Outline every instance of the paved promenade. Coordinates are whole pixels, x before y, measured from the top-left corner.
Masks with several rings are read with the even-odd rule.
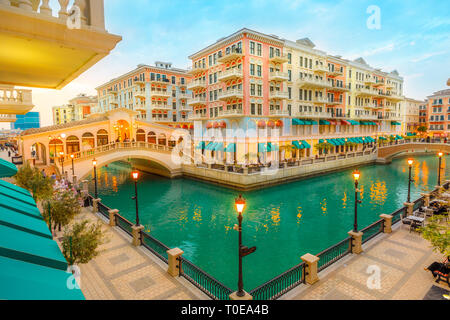
[[[75,221],[87,219],[93,222],[100,221],[104,224],[103,228],[109,241],[101,246],[102,251],[99,256],[84,265],[80,265],[81,273],[81,289],[86,299],[105,300],[125,300],[129,299],[162,300],[185,300],[208,299],[207,297],[183,278],[174,278],[168,275],[166,265],[158,261],[143,249],[132,246],[130,238],[121,231],[111,227],[87,209],[83,209],[82,213],[76,217]]]
[[[371,240],[364,247],[364,252],[359,255],[349,255],[340,261],[319,273],[320,280],[313,285],[303,285],[284,295],[281,299],[309,300],[422,300],[433,285],[450,290],[446,283],[437,284],[429,271],[423,269],[435,261],[442,261],[442,255],[432,252],[428,242],[422,238],[418,233],[410,232],[406,226],[402,227],[401,224],[396,226],[391,234],[383,234]],[[379,266],[381,273],[380,289],[369,289],[366,282],[371,274],[367,273],[368,266]]]

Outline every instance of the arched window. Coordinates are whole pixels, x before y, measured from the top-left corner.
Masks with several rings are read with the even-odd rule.
[[[147,136],[147,142],[150,143],[156,144],[156,136],[155,132],[151,131],[150,131]]]
[[[94,148],[95,146],[95,138],[93,134],[89,132],[87,132],[82,135],[82,146],[87,149]]]
[[[54,158],[58,157],[58,156],[60,152],[64,152],[64,146],[63,142],[59,139],[51,139],[49,143],[49,155],[52,163],[54,162]]]
[[[73,135],[72,135],[66,138],[66,146],[67,154],[70,154],[75,153],[80,151],[80,147],[79,138]]]
[[[109,141],[108,132],[104,129],[100,129],[97,133],[97,146],[107,145]]]
[[[145,142],[145,137],[146,135],[144,130],[142,129],[138,129],[136,132],[136,141]]]
[[[161,145],[166,145],[166,135],[164,133],[160,133],[162,134],[159,134],[158,139],[158,144]]]

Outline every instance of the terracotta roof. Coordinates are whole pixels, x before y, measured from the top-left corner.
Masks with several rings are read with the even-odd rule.
[[[100,116],[98,117],[93,117],[78,121],[74,121],[63,124],[49,126],[38,128],[27,129],[21,133],[21,136],[23,136],[41,133],[51,131],[74,127],[87,124],[108,120],[108,116]]]

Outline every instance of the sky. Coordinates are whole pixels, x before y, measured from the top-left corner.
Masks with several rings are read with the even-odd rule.
[[[108,32],[123,36],[122,40],[110,54],[61,90],[33,89],[34,111],[41,112],[41,126],[52,125],[51,106],[66,104],[70,99],[80,93],[96,95],[95,87],[131,70],[139,64],[152,64],[156,61],[172,62],[174,67],[186,68],[190,63],[188,56],[221,38],[231,34],[244,27],[268,34],[274,34],[293,41],[307,37],[322,51],[348,59],[363,57],[369,65],[387,71],[397,70],[404,79],[404,94],[408,97],[422,100],[435,91],[446,88],[446,82],[450,75],[450,2],[429,0],[365,1],[259,0],[132,0],[105,0],[105,19]],[[54,16],[59,8],[56,0],[51,0]],[[374,19],[373,5],[379,8],[379,20]]]

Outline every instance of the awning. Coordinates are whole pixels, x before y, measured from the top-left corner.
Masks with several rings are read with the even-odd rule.
[[[201,150],[205,149],[205,141],[200,141],[196,148],[197,149],[203,149]]]
[[[328,122],[332,125],[337,125],[338,124],[336,120],[328,120]]]
[[[300,119],[297,119],[293,118],[292,121],[292,125],[305,125],[304,121]]]
[[[319,124],[322,125],[330,125],[330,122],[326,120],[319,120]]]
[[[381,137],[380,135],[379,140],[386,140],[388,139],[382,136]]]
[[[232,143],[228,144],[228,145],[225,150],[227,152],[236,152],[236,145],[235,143]]]
[[[345,120],[339,120],[341,121],[341,125],[350,125],[351,123],[349,121]]]
[[[313,120],[310,121],[312,125],[317,125],[318,124],[317,121]]]
[[[209,142],[207,146],[206,144],[205,150],[213,150],[213,148],[215,144],[214,142]]]
[[[307,125],[312,125],[312,122],[309,120],[303,120],[304,124]]]
[[[391,125],[401,125],[401,123],[395,121],[391,121]]]
[[[262,153],[267,152],[267,148],[265,143],[258,143],[258,152]]]
[[[17,167],[13,164],[10,162],[0,158],[0,178],[8,177],[12,177],[13,176],[17,173]]]
[[[273,144],[270,142],[268,142],[267,145],[267,150],[268,152],[277,151],[279,150],[279,146],[277,144]]]
[[[212,150],[217,151],[224,151],[224,144],[222,142],[218,143],[220,142],[216,142],[215,145],[214,145]]]
[[[307,149],[311,148],[311,146],[307,141],[303,140],[301,140],[302,146],[304,146],[305,149]]]
[[[350,119],[346,121],[350,122],[351,125],[359,125],[360,123],[360,122],[353,120]]]
[[[293,147],[294,145],[294,149],[302,149],[300,144],[299,141],[295,140],[293,141],[292,142]]]
[[[396,139],[400,139],[399,140],[404,138],[398,135],[396,135]]]

